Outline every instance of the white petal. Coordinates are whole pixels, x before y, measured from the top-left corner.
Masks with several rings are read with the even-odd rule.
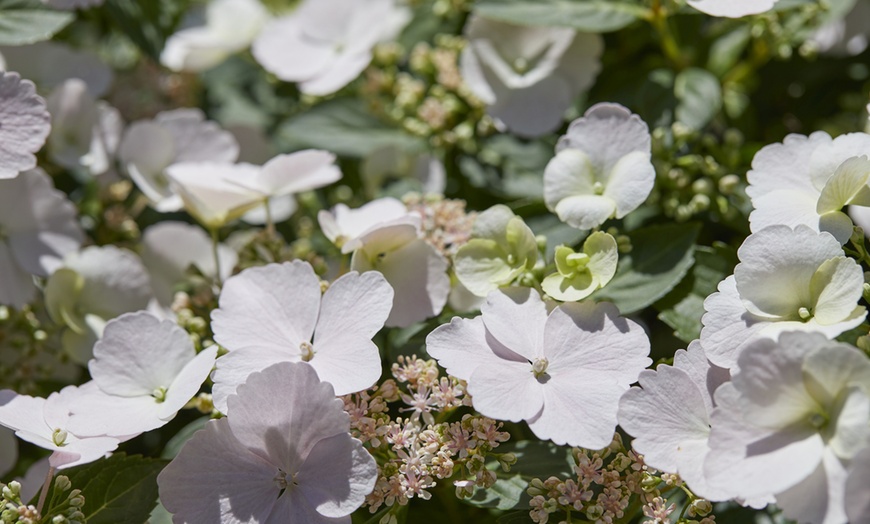
[[[222,290],[218,309],[212,312],[212,328],[217,342],[231,351],[248,348],[282,351],[290,356],[299,355],[301,342],[310,342],[317,321],[321,298],[320,282],[309,263],[295,261],[291,263],[275,264],[248,269],[226,281]]]
[[[64,193],[53,188],[51,177],[41,170],[37,169],[21,173],[16,179],[0,180],[0,221],[13,255],[22,269],[38,276],[48,276],[59,267],[64,256],[78,249],[85,237],[77,221],[77,210]]]
[[[298,471],[315,445],[322,439],[349,432],[349,419],[343,408],[342,400],[336,399],[332,386],[319,380],[313,368],[305,363],[279,363],[251,376],[244,385],[239,386],[237,393],[228,399],[230,424],[234,434],[240,443],[256,454],[289,473]]]
[[[343,204],[338,204],[330,212],[322,211],[318,214],[318,219],[325,235],[334,243],[342,243],[347,240],[354,239],[378,225],[407,215],[408,211],[405,205],[400,201],[394,198],[387,197],[370,201],[359,208],[351,209]],[[338,241],[343,237],[344,241]]]
[[[361,506],[367,496],[373,489],[378,476],[378,470],[375,461],[358,440],[354,439],[347,433],[341,433],[321,440],[312,448],[296,477],[299,490],[311,505],[323,516],[333,518],[347,516]]]
[[[7,70],[19,73],[22,77],[32,80],[43,90],[51,90],[68,79],[77,78],[84,80],[91,94],[96,98],[105,94],[111,85],[113,78],[112,70],[92,51],[85,49],[75,49],[63,43],[52,41],[43,41],[31,45],[15,46],[3,46],[2,54]]]
[[[152,295],[149,276],[139,257],[131,251],[110,245],[100,247],[92,246],[66,256],[63,265],[77,273],[86,280],[79,299],[80,311],[94,314],[107,320],[124,313],[145,309]]]
[[[34,153],[42,147],[50,131],[50,117],[44,100],[36,94],[34,84],[28,80],[22,80],[17,73],[5,72],[0,75],[0,145],[0,179],[15,178],[20,172],[36,167],[36,159]]]
[[[823,460],[811,475],[795,486],[783,492],[776,495],[776,502],[783,510],[783,515],[789,518],[806,522],[825,524],[837,524],[846,522],[846,515],[844,509],[844,493],[846,478],[846,472],[844,466],[832,452],[826,450]]]
[[[705,473],[712,486],[745,498],[751,498],[783,491],[797,484],[811,474],[822,460],[824,443],[813,428],[805,429],[797,428],[774,431],[757,427],[745,421],[741,415],[745,406],[732,384],[725,384],[717,390],[715,397],[717,406],[712,415],[711,449],[705,467]]]
[[[340,179],[342,175],[340,170],[335,164],[335,155],[326,151],[312,150],[306,150],[286,155],[281,155],[272,159],[264,165],[258,177],[258,186],[270,195],[293,194],[319,188],[330,184]]]
[[[24,432],[34,435],[41,436],[50,440],[53,429],[49,428],[43,417],[43,410],[46,399],[18,394],[10,389],[0,390],[0,424],[17,432]]]
[[[544,355],[549,361],[549,373],[555,377],[563,373],[571,374],[579,373],[602,380],[612,381],[627,389],[630,384],[636,381],[640,372],[652,363],[648,356],[650,348],[649,339],[641,326],[631,320],[621,317],[614,304],[585,302],[564,304],[551,312],[546,322],[544,333]]]
[[[219,227],[239,217],[262,202],[268,196],[251,189],[248,182],[259,174],[259,167],[247,164],[229,164],[210,162],[186,162],[173,164],[166,171],[173,190],[181,197],[187,211],[208,228]]]
[[[467,319],[454,317],[450,323],[442,325],[431,332],[426,339],[426,351],[432,357],[438,360],[439,365],[447,370],[449,374],[467,382],[476,368],[494,361],[497,357],[487,342],[491,340],[498,343],[487,334],[482,317]],[[521,357],[515,355],[517,361],[526,362]]]
[[[749,236],[737,252],[741,262],[734,270],[737,289],[747,309],[754,314],[769,317],[792,317],[796,319],[798,310],[802,307],[812,308],[814,304],[810,292],[810,282],[813,275],[822,263],[829,259],[843,255],[839,243],[830,235],[817,233],[806,227],[799,227],[793,230],[785,226],[772,226]]]
[[[648,197],[653,187],[655,180],[655,170],[647,152],[636,151],[624,156],[613,166],[606,184],[604,195],[614,201],[616,206],[615,218],[622,218],[632,211],[638,208]]]
[[[88,391],[78,396],[76,403],[72,408],[72,414],[65,427],[68,431],[79,437],[89,437],[108,436],[124,441],[137,435],[163,426],[167,421],[160,417],[161,406],[150,396],[123,397],[108,394],[96,388],[88,388]],[[79,388],[84,390],[86,385]]]
[[[762,13],[771,9],[778,0],[689,0],[689,5],[705,13],[715,16],[737,18],[749,15]]]
[[[510,361],[501,359],[494,359],[475,369],[468,382],[468,391],[472,396],[475,409],[483,415],[496,419],[516,422],[530,419],[539,414],[544,403],[544,389],[534,374],[531,363]]]
[[[786,190],[813,195],[816,202],[822,188],[814,185],[811,159],[817,149],[832,142],[831,136],[823,132],[816,132],[808,137],[794,134],[787,136],[781,144],[772,144],[764,147],[753,157],[752,168],[747,175],[750,186],[746,190],[757,210],[760,206],[756,200],[766,194],[779,190]]]
[[[164,420],[169,420],[189,402],[196,394],[209,375],[214,366],[218,347],[214,345],[203,350],[185,365],[168,388],[165,399],[161,406],[159,416]]]
[[[313,342],[314,356],[310,362],[322,381],[330,382],[339,396],[369,388],[381,375],[381,361],[378,349],[370,339],[382,328],[389,313],[392,301],[392,289],[381,274],[374,272],[368,272],[361,275],[353,272],[343,276],[333,283],[323,296],[320,314]]]
[[[696,340],[691,343],[687,350],[678,350],[674,357],[674,367],[686,372],[702,393],[708,414],[712,412],[713,406],[713,397],[716,389],[731,379],[729,371],[710,362],[705,351],[700,342]]]
[[[249,347],[231,351],[216,360],[216,368],[212,375],[214,383],[212,388],[213,402],[216,409],[225,415],[228,411],[227,400],[229,396],[235,393],[239,385],[243,384],[252,373],[259,372],[274,364],[282,362],[300,362],[300,356],[286,349]]]
[[[174,519],[181,522],[264,522],[278,499],[280,489],[274,479],[277,467],[247,450],[234,436],[228,418],[211,421],[188,441],[177,456],[158,476],[160,499],[165,508],[174,514]]]
[[[123,315],[107,323],[101,339],[94,347],[94,359],[88,364],[91,375],[102,391],[110,394],[128,397],[149,396],[158,388],[169,388],[182,370],[197,355],[187,332],[171,321],[161,321],[146,311]]]
[[[736,366],[738,356],[748,342],[756,338],[769,323],[747,311],[738,293],[734,277],[730,276],[718,284],[719,291],[710,295],[704,302],[705,313],[702,318],[701,344],[711,362],[716,365],[728,369]]]
[[[172,135],[175,152],[174,163],[187,162],[204,162],[231,163],[237,159],[239,151],[239,145],[231,133],[222,129],[217,123],[205,120],[205,115],[198,109],[185,108],[159,113],[154,119]]]
[[[817,297],[812,311],[814,320],[823,325],[828,325],[843,321],[849,317],[855,309],[861,297],[864,281],[863,270],[853,259],[842,256],[827,260],[821,265],[811,279],[811,289],[814,297]]]
[[[589,108],[583,117],[572,122],[566,135],[561,138],[557,147],[557,152],[567,148],[578,149],[589,155],[593,167],[597,173],[609,173],[620,159],[629,154],[636,151],[651,153],[651,138],[648,127],[639,116],[633,114],[626,108],[617,104],[601,103]]]
[[[867,522],[870,518],[870,492],[867,488],[870,484],[870,447],[868,447],[851,462],[845,489],[845,506],[846,512],[850,521],[855,523],[860,522]]]
[[[555,211],[561,220],[571,226],[582,230],[586,230],[598,227],[610,218],[614,217],[616,212],[616,202],[606,196],[588,195],[581,195],[566,198],[560,201],[555,207]]]
[[[519,89],[505,89],[500,95],[495,103],[487,109],[488,113],[495,118],[502,121],[512,132],[522,137],[537,137],[557,130],[562,124],[565,112],[570,107],[573,100],[573,92],[567,80],[558,76],[550,76],[532,85]]]
[[[275,20],[267,24],[253,43],[252,50],[255,59],[268,71],[285,81],[297,82],[309,79],[321,73],[335,60],[335,52],[329,45],[320,45],[305,38],[299,18],[291,15]]]
[[[594,186],[596,178],[589,155],[583,151],[569,148],[559,151],[554,158],[549,161],[544,171],[544,196],[547,206],[552,210],[556,208],[560,201],[573,196],[595,194]]]
[[[545,354],[544,341],[544,327],[547,320],[547,309],[536,290],[529,288],[510,288],[503,291],[496,291],[489,294],[485,303],[481,307],[482,317],[488,333],[503,345],[532,363]]]
[[[326,70],[314,77],[300,83],[299,88],[302,93],[317,96],[326,96],[336,92],[358,77],[361,72],[371,63],[372,57],[369,51],[360,53],[353,53],[347,52],[339,54]]]

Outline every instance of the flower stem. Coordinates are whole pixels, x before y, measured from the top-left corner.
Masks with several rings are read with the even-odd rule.
[[[50,467],[47,473],[46,478],[41,491],[37,506],[37,513],[41,515],[42,510],[44,506],[48,492],[50,488],[53,477],[55,471],[55,467]]]
[[[212,253],[215,265],[215,281],[218,288],[222,287],[221,269],[220,265],[218,227],[214,227],[209,230],[211,235],[212,243]]]
[[[662,50],[664,54],[673,64],[677,70],[681,70],[687,67],[687,63],[673,32],[671,30],[668,20],[668,14],[667,10],[662,4],[662,0],[653,0],[649,20],[658,34]]]

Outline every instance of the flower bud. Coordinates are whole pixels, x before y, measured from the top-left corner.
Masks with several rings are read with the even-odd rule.
[[[697,515],[701,516],[705,516],[709,514],[713,509],[711,502],[705,499],[697,499],[692,502],[691,507],[692,511]]]

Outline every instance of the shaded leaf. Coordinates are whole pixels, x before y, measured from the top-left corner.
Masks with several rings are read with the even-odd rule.
[[[572,27],[579,30],[598,33],[614,31],[624,28],[645,15],[646,9],[634,3],[616,0],[484,0],[476,4],[474,9],[476,13],[489,18],[520,25]]]
[[[38,0],[0,0],[0,45],[10,45],[14,46],[34,43],[49,39],[71,22],[75,18],[73,13],[48,9]]]
[[[677,120],[694,129],[700,129],[707,125],[719,112],[722,107],[722,89],[718,78],[707,70],[696,68],[689,68],[678,74],[675,79],[674,93],[678,101],[675,113]]]
[[[608,285],[591,296],[595,301],[612,301],[620,310],[622,314],[629,314],[645,308],[664,296],[680,283],[692,266],[694,245],[700,230],[699,224],[670,224],[638,229],[628,234],[632,245],[631,252],[620,257],[617,273]]]

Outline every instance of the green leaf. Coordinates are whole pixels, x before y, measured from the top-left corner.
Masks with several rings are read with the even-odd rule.
[[[496,520],[497,524],[526,524],[533,523],[528,511],[518,511],[507,514],[501,516]]]
[[[722,89],[718,78],[707,70],[696,68],[688,68],[675,77],[674,92],[678,102],[675,113],[677,120],[694,129],[701,129],[705,126],[718,114],[722,107]]]
[[[50,38],[74,20],[74,14],[69,12],[48,9],[38,0],[0,0],[0,45],[9,45],[13,46],[36,43]]]
[[[725,74],[736,64],[747,47],[751,39],[750,25],[741,25],[716,39],[711,46],[707,65],[707,69],[720,76]]]
[[[187,10],[189,0],[111,0],[106,2],[104,6],[112,22],[118,25],[121,32],[129,38],[145,54],[158,61],[166,40],[178,24],[180,18]]]
[[[69,478],[73,487],[81,490],[85,500],[82,510],[87,519],[88,524],[116,524],[120,522],[146,522],[157,504],[158,496],[157,476],[169,461],[147,458],[140,456],[127,456],[123,453],[116,453],[107,459],[62,471]],[[48,501],[55,495],[50,492]]]
[[[629,314],[645,308],[670,292],[686,276],[694,261],[694,245],[700,230],[700,224],[670,224],[638,229],[628,234],[632,245],[631,253],[621,255],[616,275],[609,284],[591,296],[597,301],[611,301],[620,309],[622,314]]]
[[[615,0],[483,0],[476,5],[474,9],[477,14],[501,21],[520,25],[569,27],[583,31],[598,33],[615,31],[623,28],[644,17],[647,11],[644,7],[632,2]]]
[[[495,508],[503,510],[514,509],[528,509],[530,497],[526,493],[529,481],[534,478],[546,479],[551,476],[569,477],[572,473],[573,463],[570,448],[557,446],[551,442],[531,441],[518,441],[500,445],[497,450],[498,453],[514,453],[517,457],[517,461],[506,474],[502,471],[497,461],[493,460],[487,464],[487,468],[498,472],[499,478],[490,489],[477,489],[471,498],[463,500],[468,504],[480,507]]]
[[[675,330],[674,335],[687,343],[699,338],[702,326],[701,319],[704,312],[703,303],[707,296],[716,291],[720,281],[731,274],[737,262],[736,252],[731,247],[718,242],[713,247],[699,246],[695,249],[695,262],[687,278],[655,306],[660,309],[659,319]]]
[[[278,139],[286,149],[293,150],[308,148],[326,149],[343,156],[354,157],[363,157],[382,147],[395,146],[410,151],[422,150],[424,145],[423,141],[406,133],[402,130],[385,124],[367,111],[361,101],[350,98],[343,98],[323,103],[306,112],[289,119],[282,124],[278,131]]]

